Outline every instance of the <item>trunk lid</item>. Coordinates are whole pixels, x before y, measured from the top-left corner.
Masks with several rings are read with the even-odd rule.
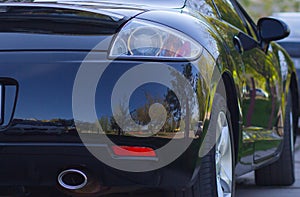
[[[26,50],[91,50],[96,44],[100,42],[105,38],[110,37],[117,32],[128,19],[143,11],[139,10],[128,12],[124,12],[124,14],[119,14],[103,9],[92,9],[74,5],[43,4],[31,3],[4,3],[0,5],[0,38],[1,42],[0,51],[8,51],[15,50],[15,51]],[[110,39],[107,40],[109,43]]]

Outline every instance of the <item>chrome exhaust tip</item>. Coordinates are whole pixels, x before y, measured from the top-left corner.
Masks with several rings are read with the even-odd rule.
[[[57,179],[60,186],[66,189],[71,190],[77,190],[82,188],[86,186],[88,181],[87,175],[83,172],[79,170],[75,169],[68,169],[63,171],[59,174]]]

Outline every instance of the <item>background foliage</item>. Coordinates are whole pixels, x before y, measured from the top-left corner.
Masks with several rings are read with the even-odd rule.
[[[246,10],[253,18],[256,22],[260,17],[265,16],[269,16],[273,14],[271,13],[278,12],[299,12],[300,10],[300,0],[238,0],[243,6]]]

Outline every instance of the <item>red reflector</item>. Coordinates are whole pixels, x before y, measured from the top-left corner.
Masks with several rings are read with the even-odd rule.
[[[155,151],[151,148],[147,147],[129,146],[112,146],[112,149],[115,155],[122,156],[135,156],[140,157],[156,157],[156,155]]]

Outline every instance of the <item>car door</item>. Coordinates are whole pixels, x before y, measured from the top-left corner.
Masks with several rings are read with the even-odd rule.
[[[282,121],[280,105],[281,107],[282,89],[280,88],[281,80],[280,67],[272,48],[272,44],[264,48],[258,46],[246,51],[241,55],[245,66],[245,86],[243,94],[243,102],[242,106],[244,115],[243,120],[244,132],[246,132],[254,138],[255,143],[254,147],[255,149],[254,162],[258,163],[277,153],[278,152],[278,148],[282,140],[281,134],[282,134],[281,128],[283,124]],[[248,36],[249,36],[259,43],[259,37],[257,29],[255,25],[251,19],[239,4],[233,0],[232,1],[235,8],[243,20],[248,32]]]
[[[258,163],[266,159],[276,153],[282,139],[279,134],[278,127],[281,123],[281,111],[280,107],[282,90],[279,87],[280,81],[279,66],[270,46],[266,49],[262,49],[259,44],[259,37],[255,25],[243,10],[239,6],[235,0],[213,0],[223,22],[228,25],[228,30],[232,40],[228,40],[227,44],[232,46],[232,42],[236,42],[235,47],[239,50],[238,54],[233,54],[235,59],[240,58],[243,63],[238,65],[237,69],[240,75],[241,85],[239,83],[240,99],[243,117],[242,120],[242,137],[241,152],[245,153],[248,148],[253,145],[254,153],[254,157],[250,154],[244,157],[244,161]],[[246,38],[251,41],[249,46],[241,44],[241,37]]]

